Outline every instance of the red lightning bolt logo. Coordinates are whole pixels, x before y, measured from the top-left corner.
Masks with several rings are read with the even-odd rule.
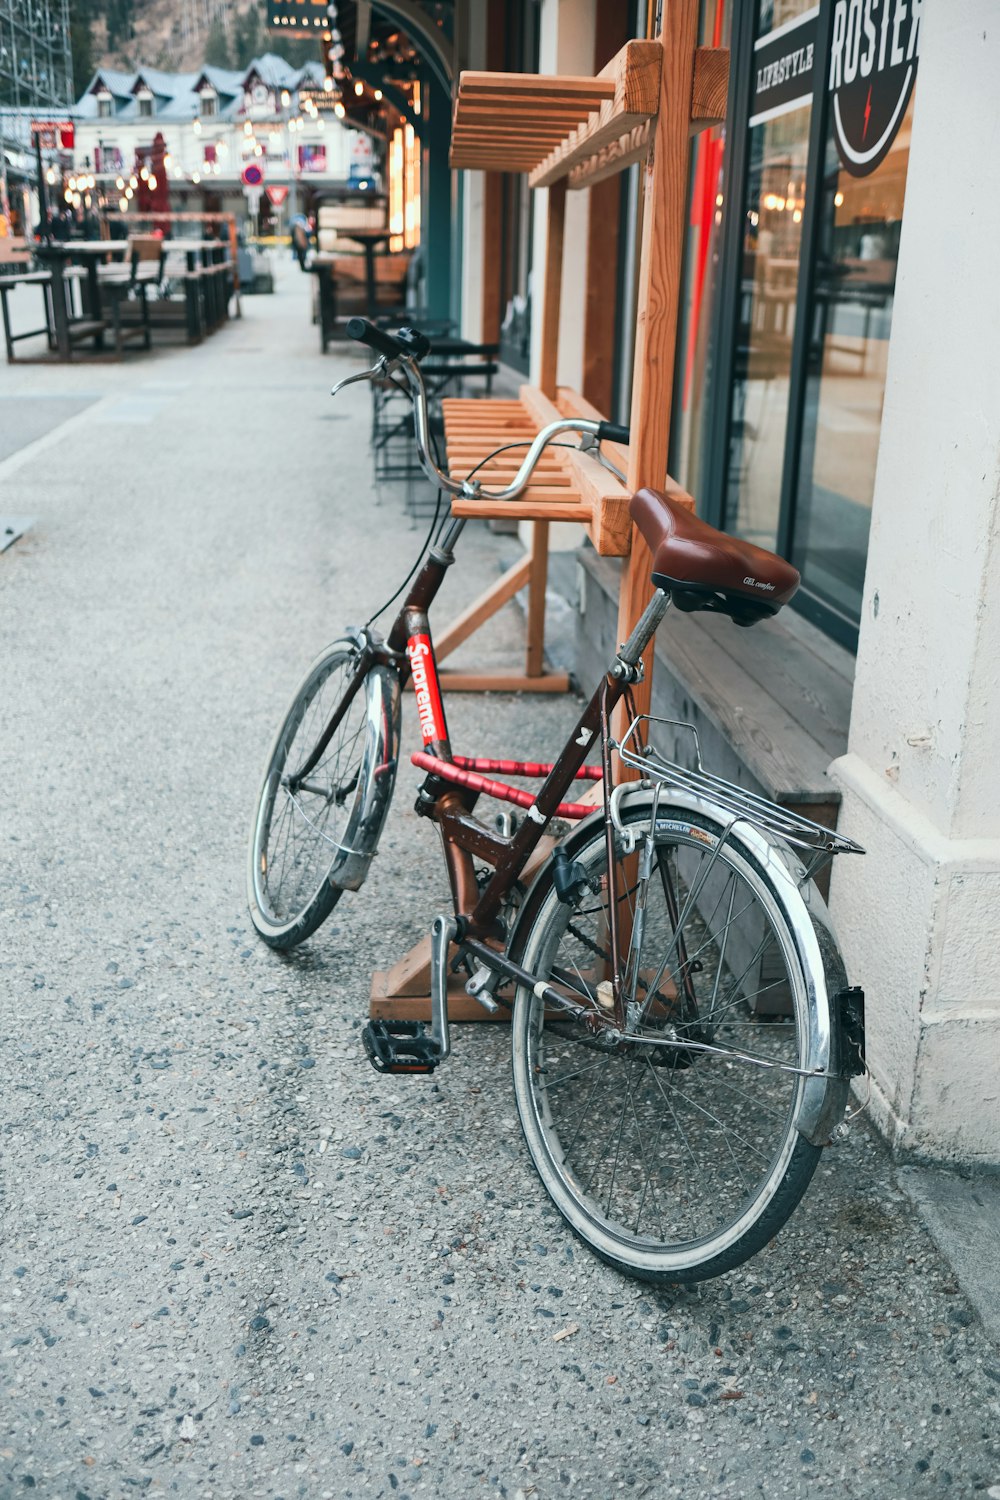
[[[871,98],[872,88],[870,84],[869,88],[864,111],[864,120],[863,141],[866,137],[871,111]]]

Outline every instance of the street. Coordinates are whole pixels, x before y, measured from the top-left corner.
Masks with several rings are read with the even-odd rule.
[[[25,536],[0,556],[0,965],[2,1228],[0,1241],[0,1495],[256,1497],[550,1497],[812,1495],[909,1500],[1000,1485],[1000,1356],[929,1237],[877,1136],[860,1120],[827,1152],[805,1201],[779,1238],[740,1271],[696,1289],[660,1292],[620,1279],[571,1238],[531,1171],[515,1113],[505,1026],[456,1027],[453,1058],[430,1079],[379,1079],[360,1049],[371,976],[428,931],[448,891],[433,828],[412,813],[418,775],[404,757],[393,812],[367,887],[343,900],[312,941],[283,958],[254,937],[243,896],[246,836],[265,752],[299,678],[342,623],[366,619],[406,576],[427,524],[407,517],[397,490],[372,490],[365,386],[330,401],[329,386],[361,364],[354,348],[320,357],[308,309],[309,279],[282,258],[275,296],[244,299],[244,315],[202,346],[131,355],[124,363],[0,367],[0,514],[35,518]],[[567,699],[454,696],[447,703],[454,744],[469,753],[547,758],[564,737],[574,706]],[[439,626],[494,579],[516,544],[475,524],[437,610]],[[522,618],[514,604],[453,663],[500,667],[518,658]],[[404,755],[420,744],[404,703]]]

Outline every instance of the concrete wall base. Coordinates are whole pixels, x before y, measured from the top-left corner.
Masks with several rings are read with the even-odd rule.
[[[1000,899],[1000,839],[949,840],[885,778],[879,778],[859,756],[849,754],[835,761],[829,772],[844,793],[840,829],[866,846],[866,856],[837,860],[832,885],[833,905],[851,980],[865,988],[873,1117],[901,1155],[927,1161],[1000,1164],[1000,979],[995,940]]]

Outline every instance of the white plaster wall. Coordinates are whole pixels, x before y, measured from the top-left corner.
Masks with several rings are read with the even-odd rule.
[[[557,378],[560,383],[579,389],[582,383],[584,320],[590,195],[585,191],[567,193]],[[539,72],[593,76],[596,0],[541,0]],[[533,227],[533,305],[531,343],[531,381],[537,384],[540,369],[542,312],[540,301],[547,240],[548,190],[542,189],[535,194],[535,215]]]
[[[892,333],[848,754],[831,769],[845,792],[840,827],[868,846],[867,856],[837,861],[831,899],[853,982],[865,986],[876,1115],[902,1149],[924,1157],[1000,1163],[1000,779],[997,774],[1000,715],[1000,286],[996,271],[1000,218],[995,162],[1000,140],[1000,31],[995,0],[963,0],[962,6],[925,6]],[[959,111],[969,150],[955,150],[952,123]]]
[[[1000,809],[995,768],[1000,735],[1000,612],[989,604],[1000,577],[997,494],[1000,472],[1000,283],[997,273],[1000,215],[996,162],[1000,141],[1000,30],[996,0],[963,0],[963,5],[925,5],[907,186],[857,672],[850,750],[893,775],[900,793],[955,837],[1000,836]],[[960,108],[967,149],[954,150],[954,121]]]
[[[463,238],[460,331],[462,336],[474,342],[482,341],[484,222],[485,173],[468,171],[464,175],[463,205],[461,230]],[[466,61],[464,65],[471,69],[482,70],[486,64],[486,8],[484,4],[467,6]]]
[[[460,330],[462,336],[475,343],[482,342],[483,285],[483,222],[485,187],[485,173],[466,171],[464,175],[463,220],[462,288]]]

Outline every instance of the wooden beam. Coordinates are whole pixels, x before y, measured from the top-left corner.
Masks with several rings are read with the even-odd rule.
[[[614,94],[566,139],[529,178],[532,188],[546,186],[568,174],[573,167],[654,114],[658,104],[662,50],[657,42],[630,41],[602,71],[600,78],[614,82]]]
[[[602,148],[594,155],[577,165],[571,170],[568,181],[570,189],[575,190],[593,186],[609,177],[620,174],[624,170],[647,156],[655,125],[654,120],[647,120],[632,127],[626,135]]]
[[[691,101],[698,31],[698,0],[662,0],[660,43],[663,49],[659,103],[654,138],[646,170],[630,428],[631,432],[627,488],[632,492],[644,486],[661,487],[666,479],[678,318],[682,294],[681,272],[687,207],[690,105],[678,106],[679,101]],[[627,639],[652,594],[650,550],[638,530],[633,527],[633,543],[621,585],[618,622],[619,640]],[[638,713],[649,712],[654,649],[651,642],[644,656],[645,678],[633,691]],[[615,719],[620,734],[622,714]]]
[[[554,397],[556,390],[564,240],[566,184],[561,182],[553,185],[548,194],[547,232],[543,290],[540,368],[540,388],[546,395]]]
[[[548,555],[549,521],[537,520],[532,523],[532,541],[528,559],[530,572],[526,640],[526,655],[525,674],[532,678],[541,676],[544,670],[544,637]]]
[[[499,672],[467,673],[445,670],[440,675],[441,690],[480,692],[528,692],[565,693],[569,691],[570,681],[568,674],[561,672],[548,672],[538,675]]]
[[[595,108],[604,100],[615,97],[615,79],[562,75],[550,75],[467,70],[460,73],[458,97],[490,97],[502,100],[545,99],[592,101]]]
[[[695,53],[694,73],[692,85],[690,128],[692,134],[702,129],[725,123],[728,94],[730,56],[727,48],[699,47]]]
[[[435,653],[438,661],[442,661],[515,595],[522,588],[528,584],[531,571],[531,558],[526,556],[509,569],[475,601],[457,616],[451,624],[435,641]]]

